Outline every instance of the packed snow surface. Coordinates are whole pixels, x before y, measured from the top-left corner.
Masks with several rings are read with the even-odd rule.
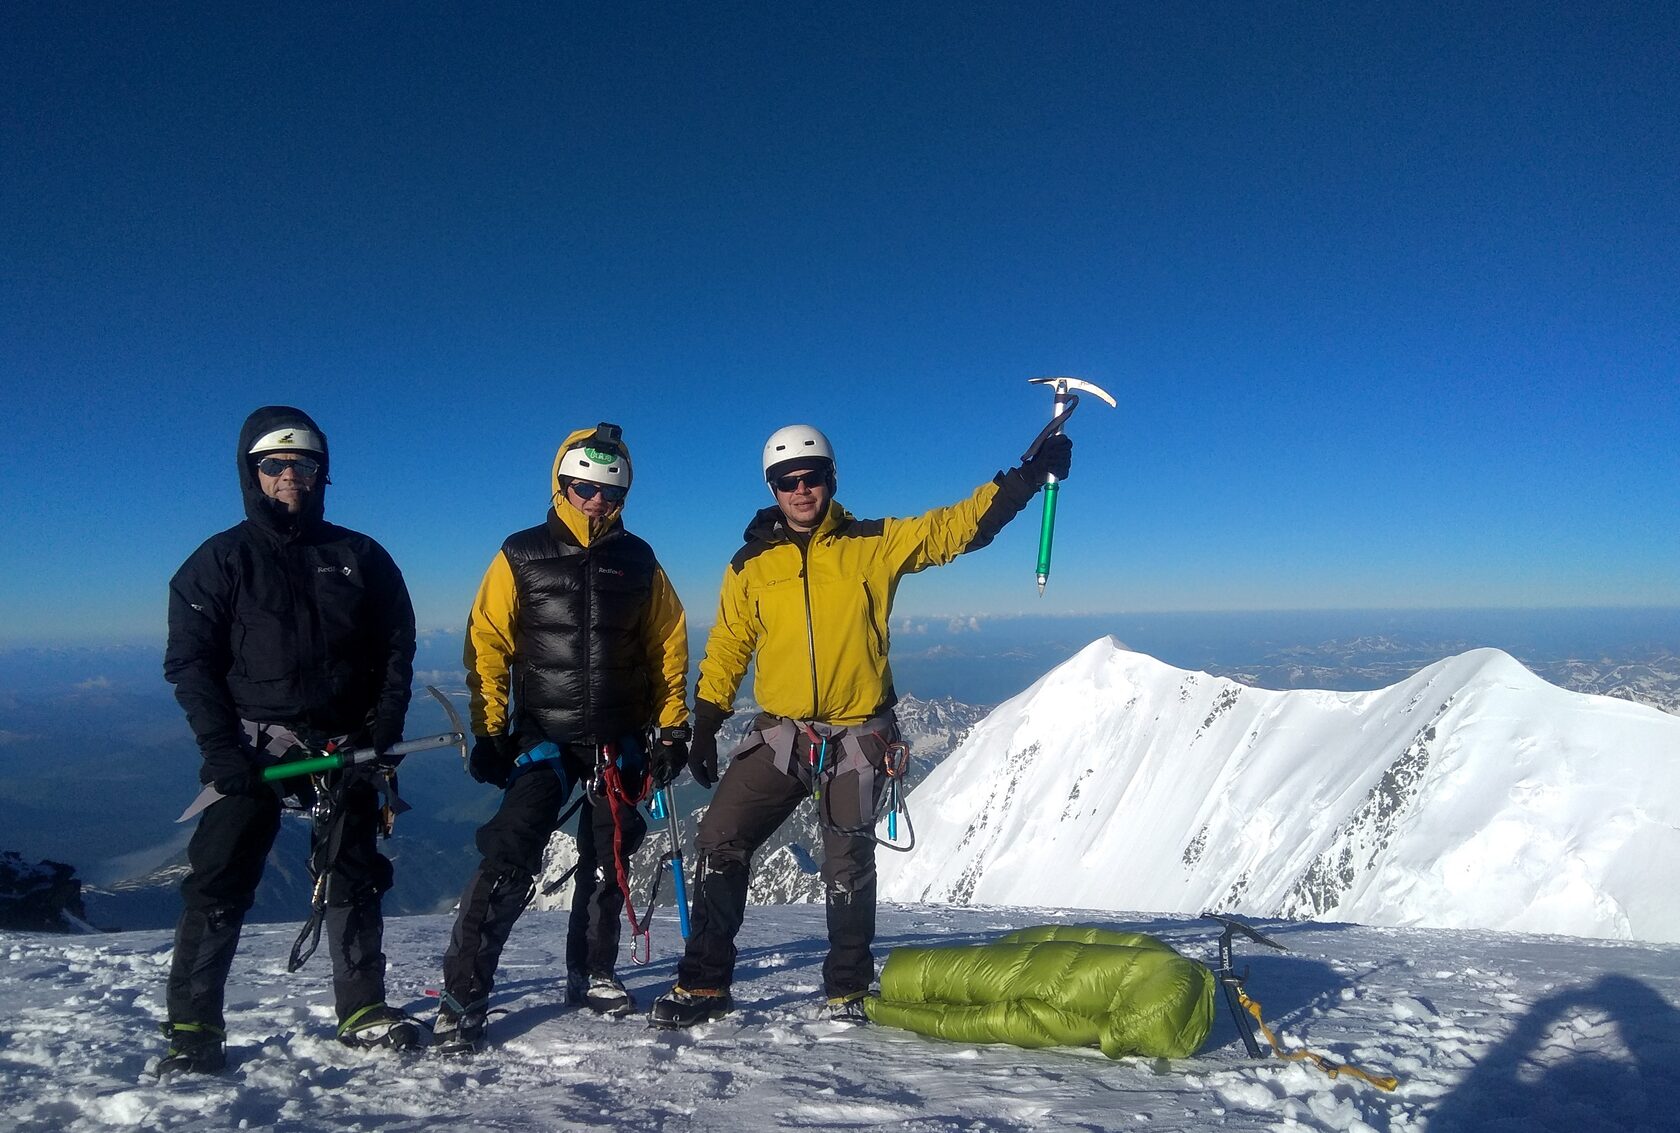
[[[910,797],[918,843],[909,854],[882,854],[883,894],[896,900],[1196,912],[1208,910],[1377,925],[1496,929],[1680,942],[1680,719],[1628,701],[1559,690],[1496,649],[1479,649],[1437,663],[1390,687],[1370,692],[1268,691],[1166,665],[1105,638],[1094,643],[982,720]]]
[[[221,1075],[152,1080],[171,939],[158,930],[89,938],[9,933],[1,938],[0,1128],[69,1133],[117,1128],[191,1130],[719,1130],[839,1131],[1190,1130],[1674,1130],[1680,1075],[1680,947],[1509,934],[1262,922],[1288,954],[1242,946],[1238,964],[1287,1050],[1301,1046],[1402,1080],[1393,1094],[1295,1062],[1248,1060],[1223,1008],[1205,1050],[1190,1060],[1108,1060],[1095,1050],[1037,1050],[949,1043],[883,1027],[848,1028],[818,1016],[824,915],[818,906],[749,909],[732,1017],[685,1032],[650,1031],[639,1017],[612,1021],[564,1005],[564,913],[532,911],[518,925],[502,966],[489,1047],[472,1057],[350,1051],[335,1042],[325,954],[296,976],[283,971],[295,926],[258,924],[247,931],[228,992],[231,1067]],[[1032,923],[1074,922],[1153,932],[1198,959],[1212,959],[1213,925],[1207,921],[1018,909],[890,906],[882,910],[880,945],[977,942]],[[427,1014],[449,919],[422,915],[388,922],[391,997]],[[670,984],[677,942],[674,917],[665,909],[656,917],[654,962],[620,972],[643,1003]]]

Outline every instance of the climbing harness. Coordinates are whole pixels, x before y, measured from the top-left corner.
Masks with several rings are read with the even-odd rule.
[[[381,837],[390,838],[395,815],[408,808],[395,794],[393,770],[385,766],[372,771],[364,767],[337,772],[318,772],[311,776],[315,798],[311,811],[311,844],[307,867],[312,880],[310,911],[290,952],[286,971],[296,972],[307,963],[318,947],[325,919],[331,875],[341,850],[348,811],[347,802],[349,789],[358,782],[369,783],[379,792],[381,799],[378,827]],[[320,750],[332,755],[338,741],[329,741]]]
[[[821,786],[825,778],[834,779],[845,768],[844,764],[836,765],[824,776],[825,757],[830,737],[818,737],[809,724],[804,724],[812,745],[813,801],[820,827],[827,831],[850,837],[867,837],[881,847],[900,852],[907,852],[915,846],[915,836],[906,801],[904,785],[910,762],[909,746],[903,739],[886,742],[879,771],[886,784],[866,812],[865,821],[856,827],[845,827],[834,819],[832,800],[822,795]],[[900,843],[898,835],[899,817],[903,818],[909,840]],[[882,839],[876,832],[883,817],[887,818],[888,836]]]

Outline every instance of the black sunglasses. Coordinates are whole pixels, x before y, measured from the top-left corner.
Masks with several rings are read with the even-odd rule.
[[[257,470],[264,475],[277,478],[289,469],[294,470],[301,477],[311,479],[317,476],[321,466],[319,462],[311,458],[301,456],[288,458],[274,457],[262,457],[256,464]]]
[[[784,494],[791,494],[803,486],[814,489],[828,486],[828,472],[806,472],[786,475],[775,478],[772,483],[776,490]]]
[[[599,485],[585,481],[571,481],[568,486],[580,498],[586,501],[592,499],[599,493],[610,503],[616,503],[625,499],[628,490],[619,486]]]

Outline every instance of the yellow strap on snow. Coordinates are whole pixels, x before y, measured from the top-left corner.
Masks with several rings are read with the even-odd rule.
[[[1241,1004],[1253,1017],[1277,1057],[1286,1060],[1306,1060],[1311,1062],[1333,1079],[1345,1073],[1363,1080],[1382,1091],[1394,1091],[1400,1083],[1396,1076],[1376,1076],[1354,1065],[1336,1063],[1320,1055],[1305,1049],[1285,1052],[1272,1030],[1263,1022],[1260,1005],[1239,988],[1237,992]]]

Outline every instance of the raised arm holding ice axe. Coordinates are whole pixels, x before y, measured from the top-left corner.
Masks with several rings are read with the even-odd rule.
[[[1060,436],[1067,420],[1079,403],[1078,390],[1084,390],[1116,408],[1116,400],[1095,384],[1067,376],[1029,378],[1029,383],[1048,385],[1055,394],[1051,421],[1039,435],[1023,456],[1023,462],[1031,461],[1055,436]],[[1045,481],[1035,576],[1038,593],[1042,598],[1049,575],[1060,479],[1065,478],[1052,472]]]

